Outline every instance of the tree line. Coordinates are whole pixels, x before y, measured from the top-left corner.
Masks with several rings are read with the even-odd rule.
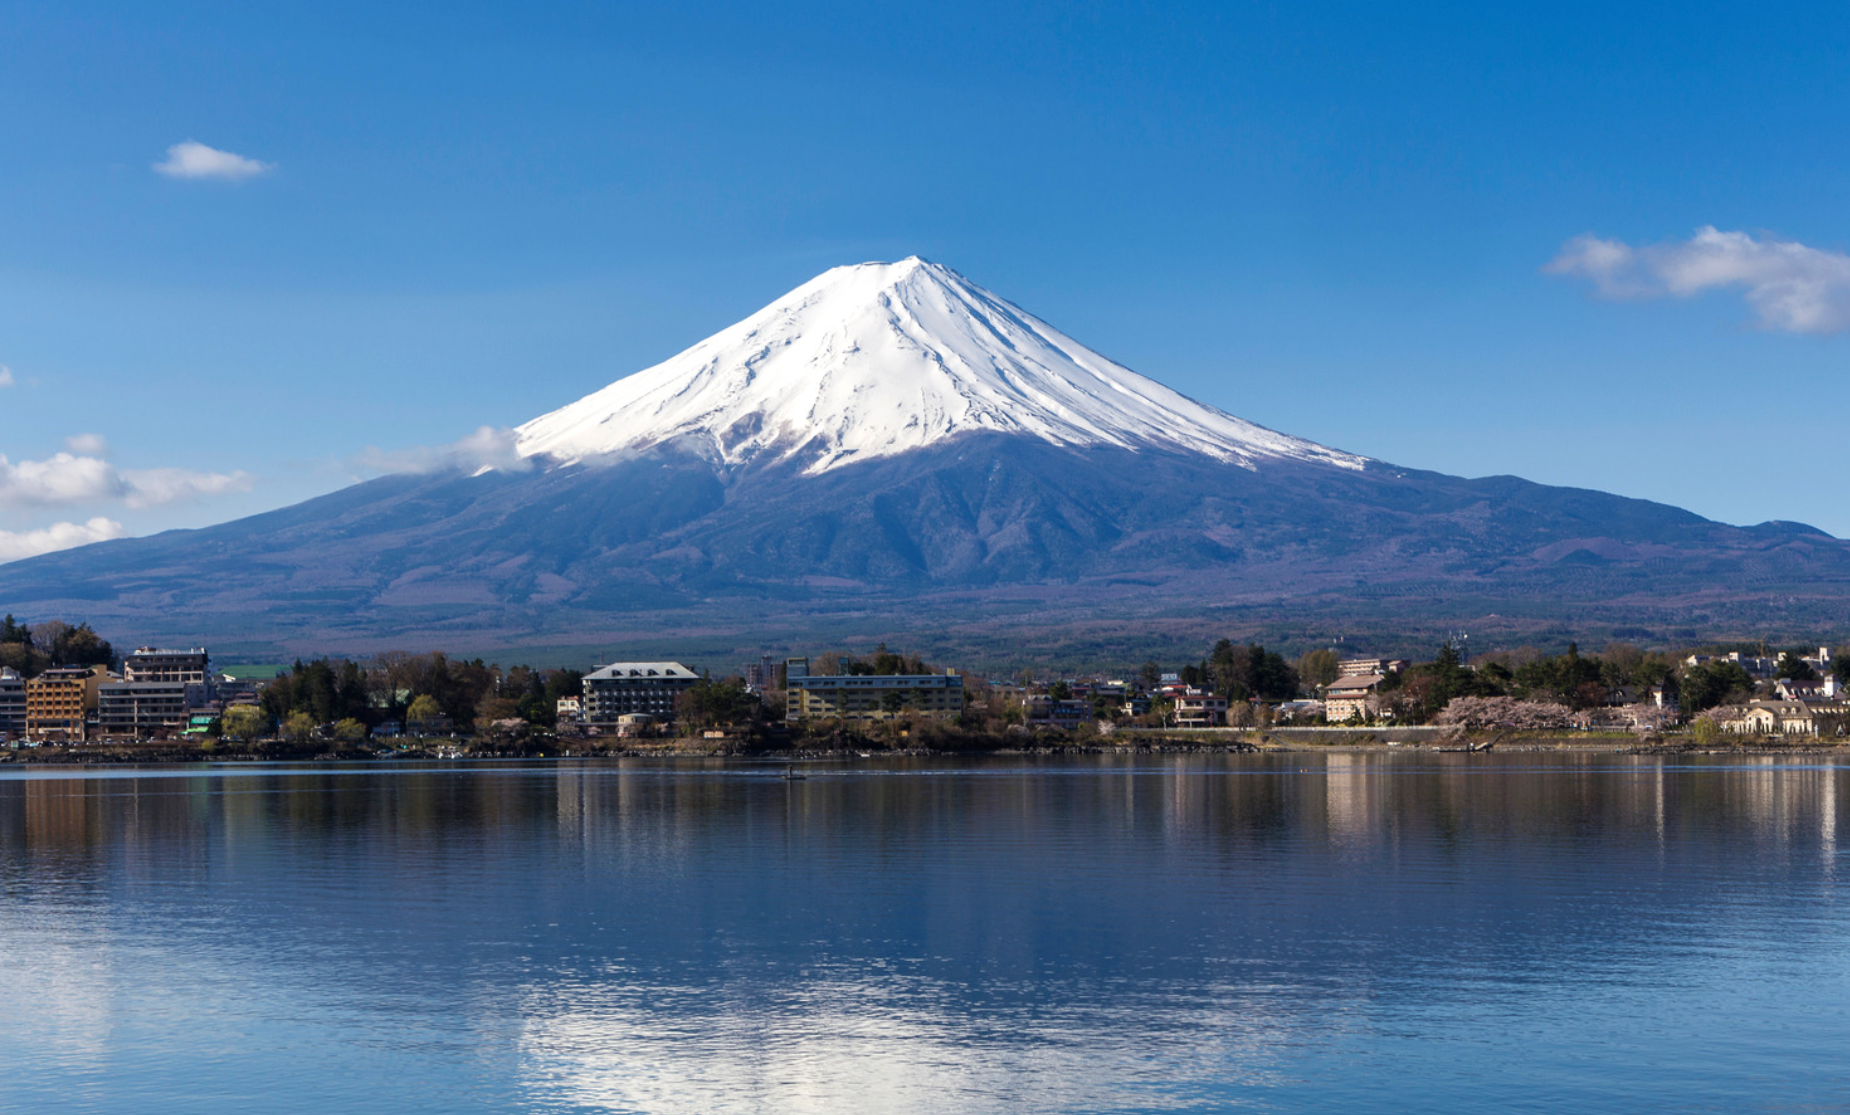
[[[414,654],[387,652],[363,664],[351,660],[330,658],[299,661],[262,691],[261,708],[275,723],[285,725],[298,715],[318,725],[352,721],[370,728],[385,722],[445,718],[462,731],[511,720],[544,731],[555,728],[558,699],[581,694],[583,672],[570,669],[544,669],[523,665],[506,668],[479,659],[457,660],[441,652]]]
[[[118,662],[115,649],[85,622],[75,626],[54,619],[33,625],[21,624],[9,613],[0,624],[0,667],[9,667],[28,678],[35,677],[50,668],[112,666]]]

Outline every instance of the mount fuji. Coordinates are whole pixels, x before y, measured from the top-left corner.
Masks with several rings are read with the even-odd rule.
[[[1360,470],[1365,460],[1271,431],[1195,402],[1092,351],[945,267],[916,258],[832,269],[737,324],[666,361],[517,429],[518,452],[567,464],[624,451],[678,442],[724,466],[797,462],[812,477],[859,462],[907,453],[973,434],[1021,435],[1060,446],[1171,450],[1251,466],[1265,459],[1317,461]]]
[[[917,259],[835,268],[682,353],[507,432],[493,458],[383,477],[280,510],[209,528],[114,541],[0,566],[0,605],[21,616],[80,618],[128,638],[197,639],[296,650],[610,646],[750,648],[798,645],[806,638],[912,637],[949,648],[1002,639],[1156,645],[1209,630],[1306,639],[1342,632],[1416,638],[1454,625],[1670,639],[1729,634],[1808,638],[1842,626],[1850,593],[1850,544],[1796,523],[1733,528],[1666,505],[1502,477],[1466,479],[1396,467],[1267,429],[1195,401],[1102,356],[946,267]]]

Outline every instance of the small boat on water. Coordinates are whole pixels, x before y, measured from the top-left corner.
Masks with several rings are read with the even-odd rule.
[[[807,776],[799,771],[792,765],[787,765],[781,776],[784,781],[791,781],[806,780]]]

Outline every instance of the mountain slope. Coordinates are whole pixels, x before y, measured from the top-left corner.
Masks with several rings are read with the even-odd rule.
[[[1004,617],[1020,632],[1107,621],[1142,631],[1151,617],[1258,611],[1279,624],[1405,633],[1495,613],[1531,625],[1574,617],[1577,625],[1762,632],[1837,623],[1850,588],[1850,547],[1811,529],[1787,524],[1736,529],[1658,504],[1501,478],[1474,480],[1373,468],[1359,472],[1288,461],[1259,472],[1195,454],[1061,447],[1005,435],[979,435],[810,477],[793,464],[729,477],[705,459],[671,450],[526,474],[391,476],[270,514],[202,530],[115,542],[0,568],[0,601],[19,614],[80,616],[141,637],[263,638],[311,648],[601,643],[621,632],[725,632],[741,646],[844,625],[876,636],[955,624],[991,628]]]

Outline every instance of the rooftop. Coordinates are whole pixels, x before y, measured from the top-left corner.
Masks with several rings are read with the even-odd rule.
[[[586,677],[586,681],[653,677],[690,678],[698,677],[697,672],[678,662],[618,662],[598,667]]]

